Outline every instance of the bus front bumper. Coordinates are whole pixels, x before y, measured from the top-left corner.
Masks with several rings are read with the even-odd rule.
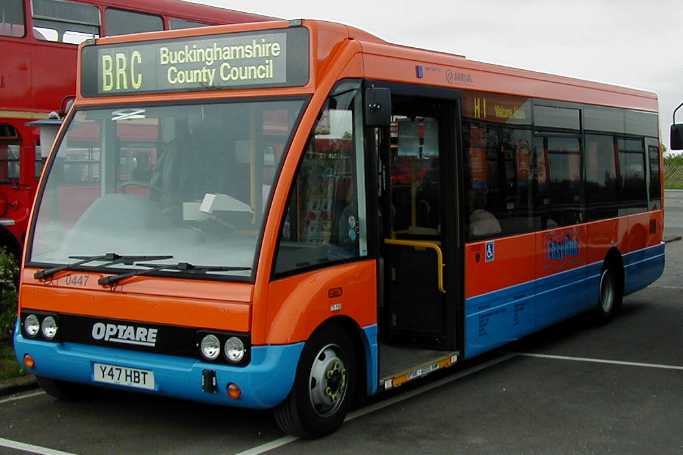
[[[30,354],[36,364],[28,373],[43,377],[78,383],[165,395],[178,398],[223,405],[260,409],[272,408],[280,403],[288,396],[293,384],[300,355],[303,348],[303,343],[277,346],[252,346],[251,361],[246,367],[235,367],[223,364],[203,362],[197,359],[82,344],[50,342],[25,339],[18,327],[15,332],[15,350],[18,361],[23,366],[24,355]],[[131,387],[106,384],[95,381],[94,364],[112,365],[154,372],[154,390],[144,390]],[[205,392],[202,386],[202,375],[205,370],[215,371],[216,383],[216,392]],[[230,398],[227,393],[227,384],[236,384],[242,392],[238,400]]]

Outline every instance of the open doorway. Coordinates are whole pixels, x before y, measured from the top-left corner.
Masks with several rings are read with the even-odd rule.
[[[456,246],[458,219],[457,215],[455,166],[457,101],[406,95],[392,92],[392,107],[391,126],[380,131],[376,148],[380,181],[378,198],[380,253],[380,291],[379,314],[380,336],[380,377],[383,384],[412,379],[444,366],[450,366],[457,358],[457,311],[462,299],[461,288],[453,282],[457,274],[448,272],[447,265],[459,263],[455,259],[461,252]]]

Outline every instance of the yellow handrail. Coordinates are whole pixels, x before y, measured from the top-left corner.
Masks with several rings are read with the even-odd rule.
[[[443,253],[439,245],[439,243],[435,242],[415,240],[384,239],[384,243],[390,245],[403,246],[415,248],[422,248],[434,250],[437,257],[437,282],[438,290],[442,293],[446,293],[444,286],[443,270],[445,266],[443,259]]]

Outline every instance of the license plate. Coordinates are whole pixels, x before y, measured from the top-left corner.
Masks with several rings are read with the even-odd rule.
[[[94,375],[94,381],[103,383],[119,385],[150,390],[155,390],[155,384],[154,375],[153,371],[118,366],[106,364],[93,363]]]

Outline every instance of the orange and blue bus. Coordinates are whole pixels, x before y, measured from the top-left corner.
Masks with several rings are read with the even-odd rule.
[[[77,99],[60,130],[42,178],[32,215],[22,271],[15,343],[17,358],[50,395],[74,399],[86,393],[83,384],[177,397],[221,405],[273,410],[283,431],[315,438],[335,430],[356,400],[391,389],[489,351],[584,311],[605,323],[619,311],[623,297],[656,281],[664,267],[662,188],[657,99],[653,93],[471,61],[463,57],[394,45],[350,26],[298,19],[94,39],[81,43]]]

